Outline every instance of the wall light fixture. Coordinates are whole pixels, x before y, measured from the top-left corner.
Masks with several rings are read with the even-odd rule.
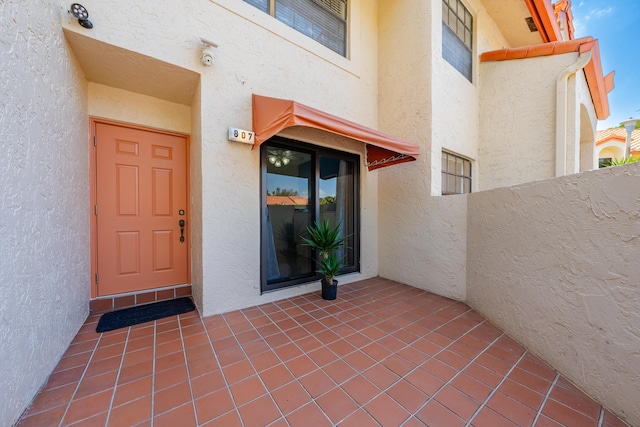
[[[89,14],[86,8],[82,5],[78,3],[73,3],[70,7],[69,11],[74,17],[78,19],[78,23],[83,27],[89,29],[93,28],[93,24],[88,18]]]

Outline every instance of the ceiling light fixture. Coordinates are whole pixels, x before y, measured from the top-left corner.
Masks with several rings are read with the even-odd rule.
[[[278,167],[285,166],[289,164],[291,160],[291,154],[290,150],[273,150],[268,153],[268,160],[273,166]]]

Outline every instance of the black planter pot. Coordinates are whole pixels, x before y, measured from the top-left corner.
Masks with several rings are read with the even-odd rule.
[[[337,280],[333,280],[331,284],[327,282],[323,279],[322,282],[322,298],[326,300],[335,300],[337,297],[337,292],[338,282]]]

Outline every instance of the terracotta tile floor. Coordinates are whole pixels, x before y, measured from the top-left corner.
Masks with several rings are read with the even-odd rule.
[[[89,317],[44,387],[20,420],[19,426],[315,426],[518,426],[621,426],[625,425],[466,305],[385,279],[373,279],[340,287],[337,301],[324,301],[315,293],[202,319],[194,312],[102,334],[95,333],[98,316]]]

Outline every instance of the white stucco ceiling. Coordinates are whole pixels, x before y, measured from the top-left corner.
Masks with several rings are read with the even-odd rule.
[[[191,105],[200,77],[198,73],[159,60],[145,55],[108,44],[65,28],[64,35],[75,55],[88,81],[122,89],[185,105]]]
[[[510,44],[510,47],[517,47],[541,44],[543,39],[538,31],[531,32],[527,24],[525,19],[531,16],[524,0],[484,0],[483,3],[488,13],[493,19]]]

